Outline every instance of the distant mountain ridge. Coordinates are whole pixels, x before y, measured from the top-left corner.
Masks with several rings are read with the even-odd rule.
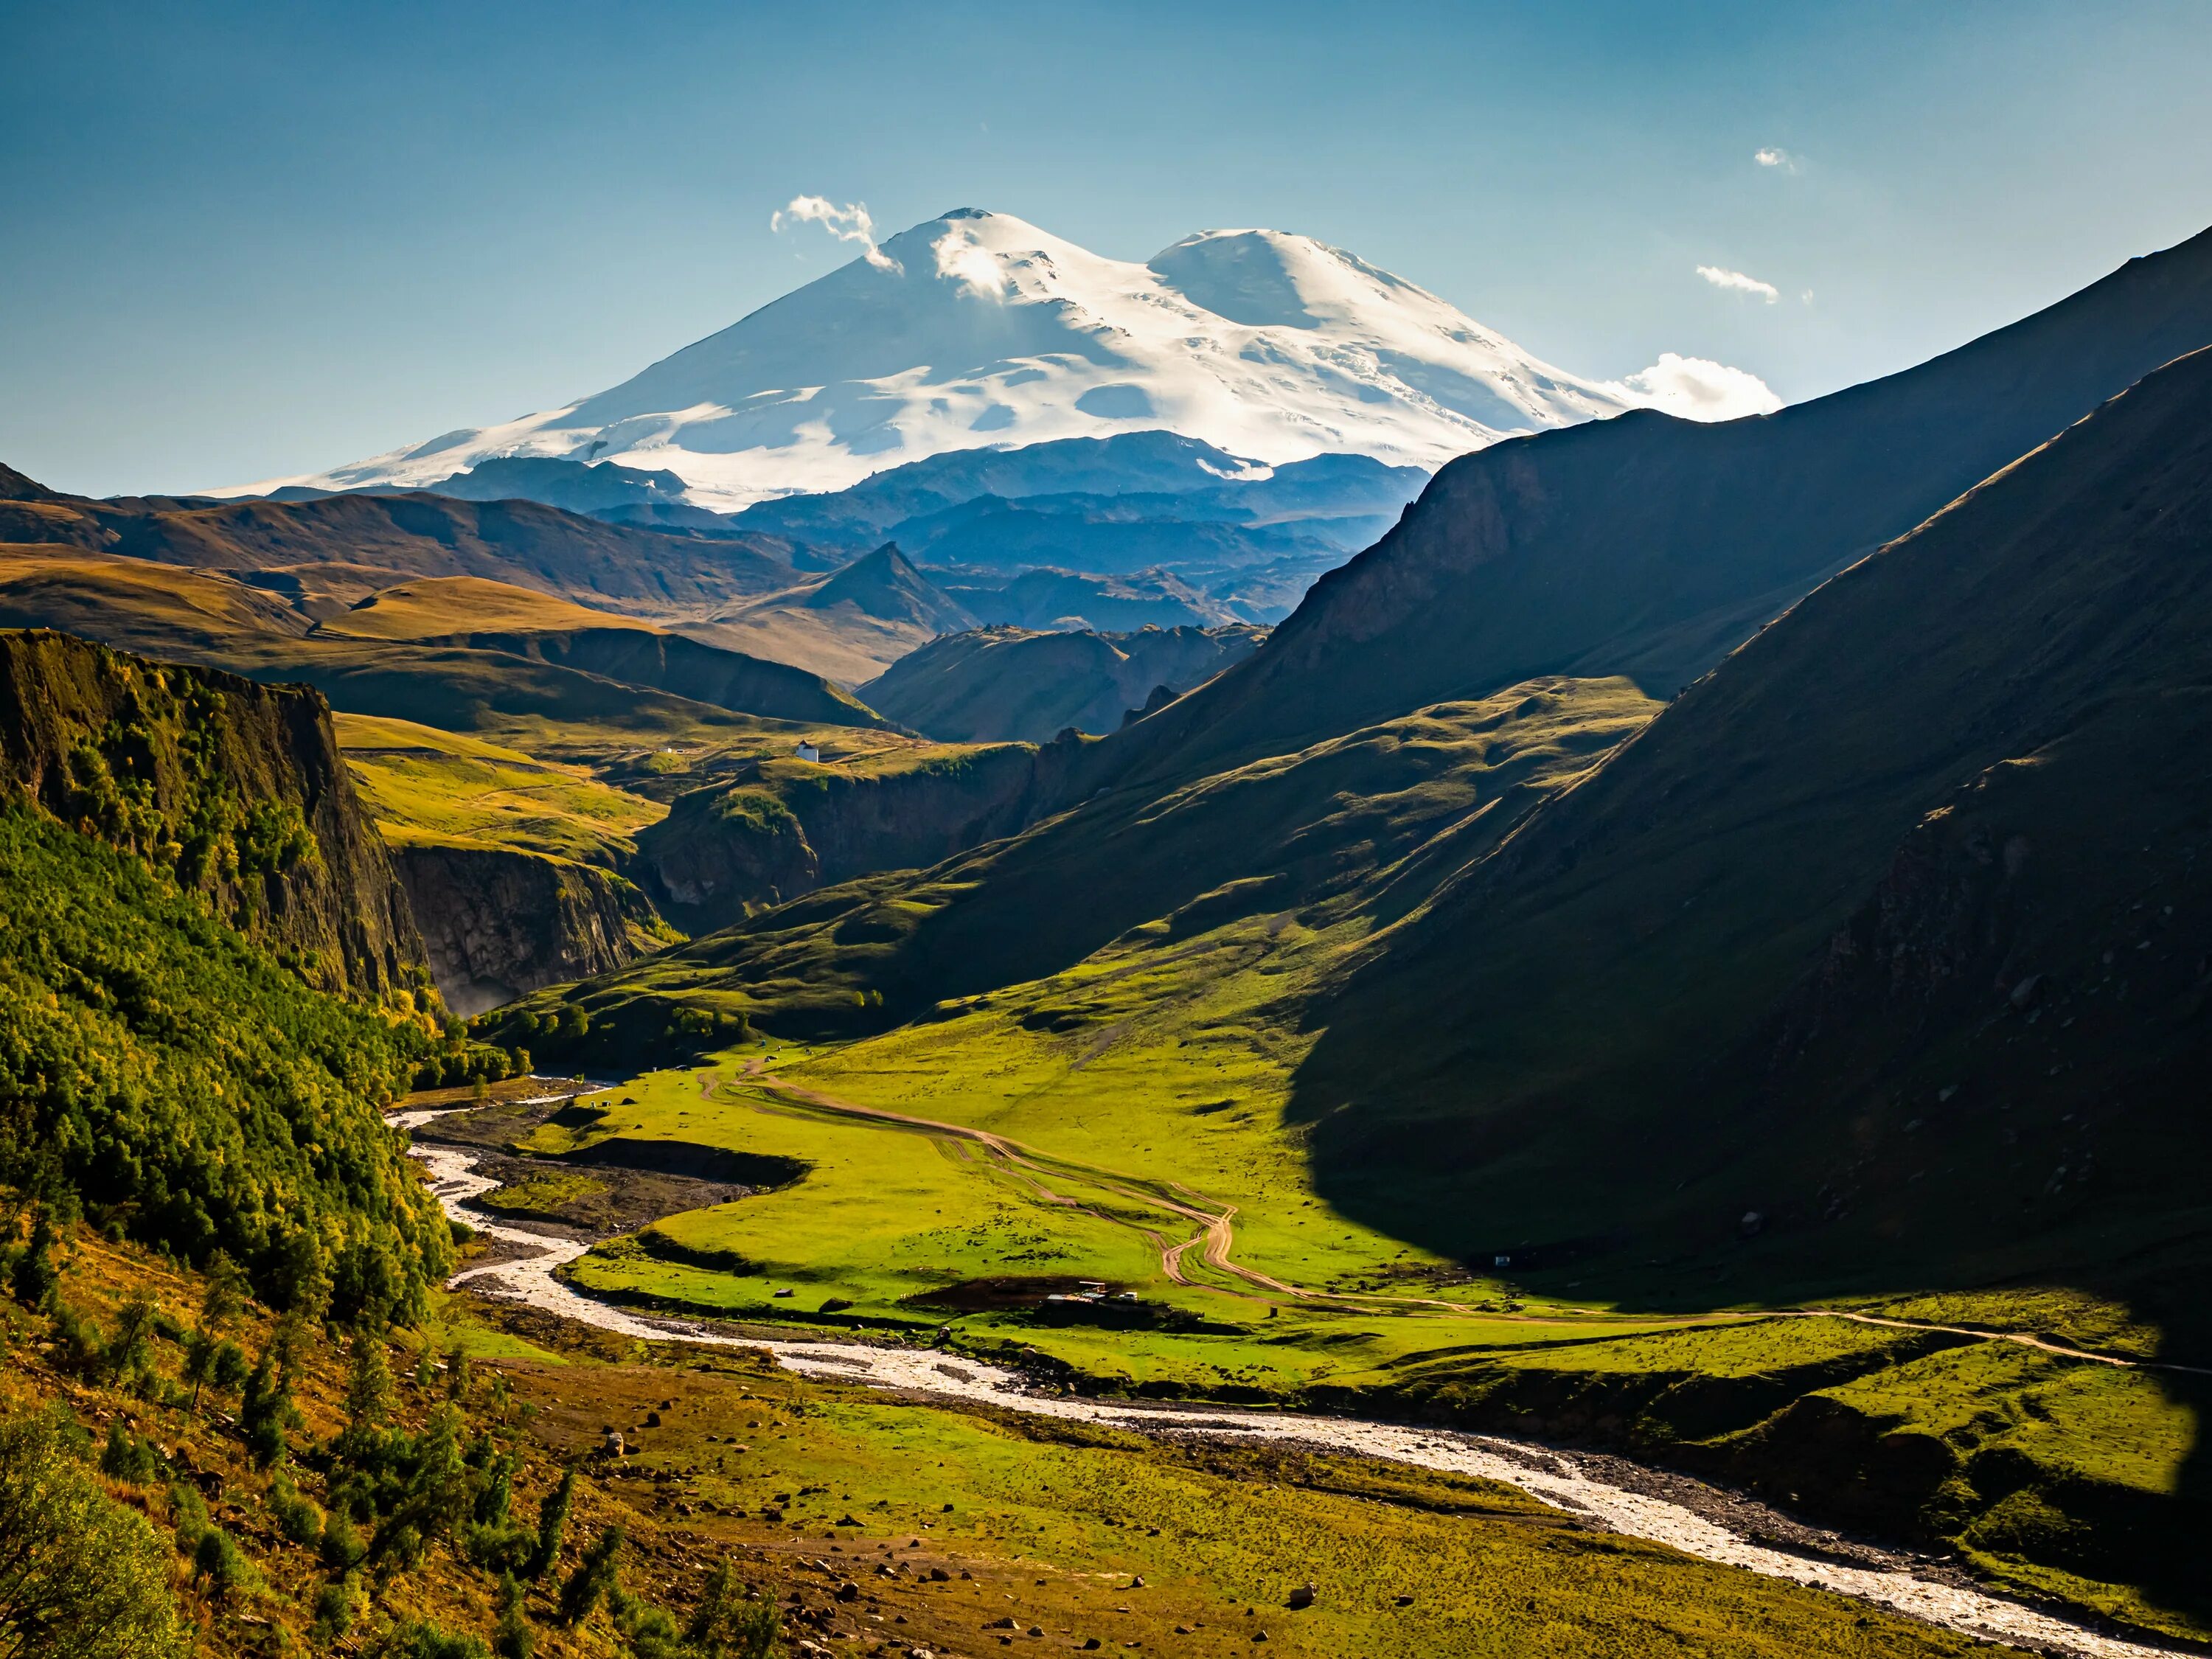
[[[728,509],[798,490],[841,490],[887,465],[943,453],[1162,428],[1274,464],[1345,451],[1425,469],[1499,438],[1656,405],[1710,418],[1778,406],[1755,376],[1677,357],[1622,380],[1588,380],[1540,361],[1424,289],[1312,238],[1261,229],[1208,231],[1182,240],[1145,264],[1103,258],[1011,216],[963,208],[914,227],[862,257],[592,398],[499,425],[464,428],[325,472],[269,481],[235,493],[264,493],[284,486],[426,488],[494,458],[550,458],[671,471],[685,479],[691,506]]]
[[[1003,626],[946,635],[908,655],[857,691],[872,708],[923,734],[948,742],[1004,741],[1049,742],[1067,727],[1097,735],[1118,729],[1130,711],[1144,708],[1158,690],[1184,693],[1258,649],[1267,630],[1247,624],[1206,629],[1186,626],[1119,633],[1040,631]]]

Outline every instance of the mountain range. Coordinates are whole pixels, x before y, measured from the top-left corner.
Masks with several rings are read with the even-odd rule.
[[[1581,378],[1539,360],[1424,289],[1314,239],[1267,230],[1208,231],[1182,240],[1143,264],[1100,257],[1009,215],[963,208],[908,228],[865,255],[607,390],[566,406],[492,426],[464,428],[347,465],[227,492],[431,487],[489,460],[556,459],[677,475],[690,506],[726,511],[796,491],[839,491],[886,467],[943,453],[1160,429],[1270,465],[1344,452],[1425,470],[1499,438],[1650,406],[1715,419],[1778,406],[1753,375],[1676,356],[1620,380]]]
[[[562,1209],[637,1146],[662,1177],[774,1153],[773,1191],[679,1190],[562,1261],[568,1291],[688,1317],[864,1328],[1014,1363],[1067,1390],[1294,1405],[1600,1447],[1727,1480],[1806,1522],[1850,1529],[2145,1632],[2212,1638],[2199,1547],[2212,1514],[2205,1100],[2212,1024],[2212,232],[2142,259],[2033,315],[1902,373],[1802,404],[1712,423],[1617,404],[1475,338],[1514,430],[1383,386],[1361,430],[1287,342],[1381,355],[1432,302],[1331,250],[1240,232],[1110,270],[1012,221],[939,220],[601,399],[495,440],[580,451],[422,455],[466,500],[365,477],[288,486],[294,501],[82,500],[0,473],[0,622],[91,635],[0,635],[9,912],[37,972],[0,1000],[39,1078],[91,1075],[106,1030],[180,1053],[243,1008],[397,1047],[364,1068],[349,1123],[406,1061],[462,1084],[522,1064],[620,1069],[622,1097],[483,1130],[525,1201]],[[869,409],[929,455],[749,505],[787,396],[748,415],[702,398],[791,365],[841,362],[797,407],[854,416],[791,445],[794,471],[860,464]],[[1147,306],[1277,365],[1292,394],[1270,413],[1231,371],[1210,434],[1169,418],[1203,404],[1124,307]],[[97,1105],[118,1155],[76,1160],[125,1237],[191,1208],[141,1177],[115,1090],[68,1097],[11,1085],[55,1123]],[[1135,362],[1160,369],[1126,430],[1055,430],[1045,398],[1086,399]],[[945,441],[1045,343],[1077,337],[1001,428],[1031,442]],[[444,1248],[433,1231],[412,1263],[345,1280],[344,1301],[416,1302]],[[1234,619],[1232,581],[1298,579],[1331,567],[1271,629]],[[996,349],[953,380],[900,380],[923,337]],[[207,935],[243,965],[199,1006],[177,940]],[[168,1163],[222,1112],[175,1093]],[[270,1210],[252,1271],[290,1270]],[[1865,1560],[1858,1538],[1803,1533],[1814,1554]],[[1206,628],[1110,627],[1176,605]],[[1297,421],[1338,424],[1303,454],[1285,436]],[[1040,1455],[992,1427],[998,1468]],[[279,1076],[226,1060],[225,1088]],[[698,1504],[701,1529],[752,1516]]]

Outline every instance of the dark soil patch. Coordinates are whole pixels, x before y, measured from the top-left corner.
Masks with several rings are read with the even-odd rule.
[[[749,1190],[763,1190],[790,1184],[804,1176],[808,1166],[797,1159],[744,1152],[677,1140],[632,1139],[617,1136],[567,1153],[556,1161],[568,1167],[623,1170],[744,1186]]]

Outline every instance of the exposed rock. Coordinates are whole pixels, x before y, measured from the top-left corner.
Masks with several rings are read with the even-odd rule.
[[[465,1017],[499,1006],[541,987],[580,978],[621,965],[669,940],[669,933],[648,899],[631,882],[605,870],[515,849],[425,843],[398,848],[393,858],[427,948],[431,971],[449,1006]]]
[[[138,855],[204,895],[225,921],[288,960],[311,984],[364,996],[416,988],[427,977],[423,945],[386,850],[360,805],[321,694],[301,686],[272,687],[218,671],[155,663],[58,633],[0,631],[0,785],[13,785],[65,823]]]
[[[679,796],[666,818],[639,833],[633,872],[665,915],[696,933],[739,921],[750,911],[872,872],[927,866],[994,838],[1012,833],[1057,806],[1075,757],[1066,752],[1009,743],[981,750],[928,753],[915,763],[877,767],[770,761],[747,767],[730,782]]]

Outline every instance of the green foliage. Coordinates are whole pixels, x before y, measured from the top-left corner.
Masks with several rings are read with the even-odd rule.
[[[10,1264],[11,1291],[16,1300],[25,1308],[36,1310],[44,1307],[58,1285],[58,1273],[53,1260],[55,1237],[52,1219],[43,1206],[35,1217],[28,1245]]]
[[[573,1467],[564,1470],[558,1486],[541,1500],[535,1548],[529,1558],[525,1576],[533,1580],[542,1578],[558,1559],[574,1504],[575,1473]]]
[[[380,1659],[489,1659],[489,1651],[481,1639],[468,1633],[449,1632],[427,1621],[414,1621],[401,1626],[374,1650]]]
[[[161,1463],[160,1454],[151,1441],[131,1431],[119,1416],[112,1420],[100,1460],[100,1471],[109,1479],[129,1484],[143,1486],[150,1483],[159,1474]]]
[[[617,1525],[605,1528],[586,1549],[577,1568],[562,1585],[558,1600],[559,1616],[564,1624],[574,1626],[587,1618],[597,1607],[619,1589],[618,1559],[626,1538],[623,1529]]]
[[[269,1509],[280,1533],[289,1540],[301,1547],[313,1548],[320,1541],[325,1519],[319,1507],[299,1491],[288,1476],[280,1475],[271,1486],[269,1500]]]
[[[732,1562],[726,1556],[719,1561],[706,1583],[684,1635],[691,1650],[703,1659],[772,1659],[780,1637],[780,1621],[774,1602],[757,1597],[748,1599],[742,1594]]]
[[[524,1610],[525,1592],[512,1573],[502,1573],[498,1587],[495,1600],[496,1622],[492,1637],[492,1648],[498,1659],[532,1659],[535,1642]]]
[[[181,1659],[191,1648],[169,1596],[167,1554],[144,1517],[107,1498],[78,1459],[71,1434],[52,1418],[27,1417],[0,1423],[0,1646],[16,1659]]]
[[[311,1634],[326,1645],[348,1634],[358,1617],[363,1601],[359,1588],[349,1577],[342,1576],[323,1584],[318,1591],[313,1608]]]
[[[381,1337],[366,1329],[356,1334],[350,1348],[349,1376],[345,1401],[349,1430],[357,1434],[378,1428],[389,1419],[394,1402],[394,1388],[386,1346]]]
[[[204,1582],[216,1601],[227,1601],[258,1583],[256,1570],[228,1533],[211,1525],[198,1534],[192,1551],[194,1582]]]
[[[329,1283],[339,1316],[411,1316],[449,1257],[445,1226],[376,1111],[410,1075],[425,1040],[419,1030],[314,991],[146,865],[9,805],[0,806],[0,1178],[27,1187],[66,1189],[149,1243],[198,1263],[225,1250],[276,1306],[313,1299],[318,1284]]]

